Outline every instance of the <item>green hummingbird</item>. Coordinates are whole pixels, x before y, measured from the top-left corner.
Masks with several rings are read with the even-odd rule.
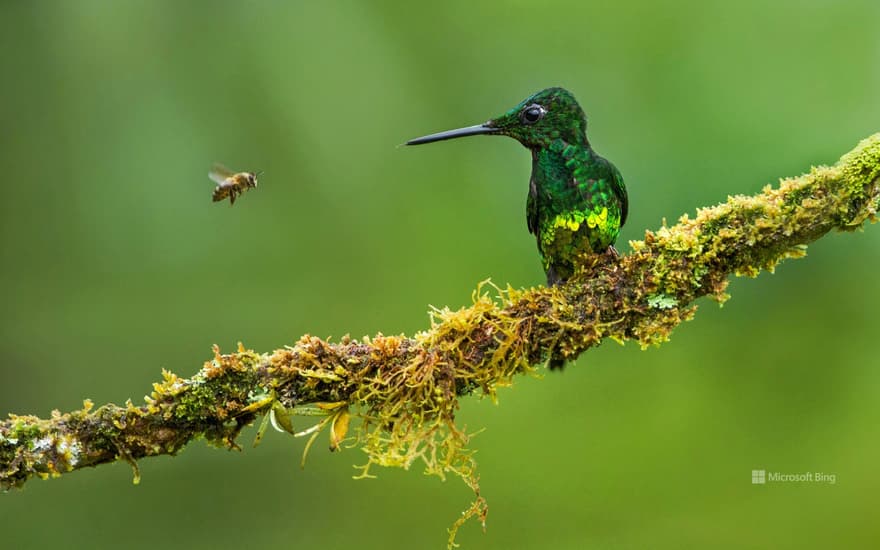
[[[553,87],[535,93],[504,114],[481,124],[433,134],[407,141],[405,145],[415,145],[479,134],[508,136],[517,140],[531,151],[533,163],[526,208],[528,230],[535,236],[549,285],[554,285],[573,276],[581,255],[607,252],[617,255],[613,245],[627,217],[628,201],[626,189],[621,174],[614,165],[593,150],[586,136],[587,120],[584,112],[572,94],[563,88]]]

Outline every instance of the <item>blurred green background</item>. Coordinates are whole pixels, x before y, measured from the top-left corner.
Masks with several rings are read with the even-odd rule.
[[[689,2],[447,2],[2,2],[0,162],[4,177],[0,215],[3,304],[0,414],[71,410],[87,396],[97,403],[140,401],[164,368],[191,376],[209,356],[213,342],[230,351],[238,340],[264,352],[291,342],[304,333],[335,337],[425,329],[428,305],[464,306],[479,279],[530,287],[544,279],[524,218],[530,155],[511,139],[475,138],[409,150],[396,145],[416,135],[485,121],[542,87],[561,84],[574,92],[589,115],[592,144],[619,166],[629,186],[631,212],[619,249],[662,221],[830,162],[880,128],[880,3],[871,1]],[[828,236],[810,247],[810,256],[753,280],[735,280],[723,310],[708,301],[668,344],[648,351],[607,343],[562,373],[522,381],[501,393],[499,406],[473,397],[464,401],[459,419],[471,429],[488,428],[474,440],[490,513],[486,534],[472,521],[458,537],[464,548],[862,548],[878,544],[880,385],[877,333],[880,226],[862,233]],[[244,454],[193,444],[178,457],[142,460],[143,482],[135,488],[125,463],[77,473],[0,496],[3,548],[92,547],[442,548],[446,529],[472,498],[464,484],[384,469],[376,481],[351,481],[352,465],[365,460],[357,449],[333,455],[317,444],[304,472],[297,468],[303,442],[272,432],[259,449],[250,449],[253,427],[243,434]],[[265,170],[260,186],[233,207],[211,203],[207,170],[215,160],[243,170]],[[751,470],[834,473],[838,483],[751,485]]]

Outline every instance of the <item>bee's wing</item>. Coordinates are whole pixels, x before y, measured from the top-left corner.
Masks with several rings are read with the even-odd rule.
[[[228,178],[234,174],[233,172],[221,164],[214,164],[211,169],[209,173],[209,178],[218,184],[222,184]]]

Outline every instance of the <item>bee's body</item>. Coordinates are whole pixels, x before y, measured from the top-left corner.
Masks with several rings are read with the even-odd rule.
[[[230,170],[220,165],[215,165],[209,173],[209,177],[217,184],[212,194],[213,202],[220,202],[228,197],[230,200],[230,205],[234,204],[236,198],[250,188],[255,188],[257,185],[257,174],[249,172],[232,173]]]

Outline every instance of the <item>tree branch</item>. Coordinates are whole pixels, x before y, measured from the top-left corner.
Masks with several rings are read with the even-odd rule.
[[[730,274],[754,276],[785,259],[804,256],[806,245],[832,230],[852,231],[875,219],[880,202],[880,134],[874,134],[833,166],[814,168],[808,175],[787,179],[757,195],[730,197],[725,203],[698,211],[694,219],[684,215],[676,226],[646,232],[645,240],[631,242],[632,252],[617,259],[606,255],[585,257],[582,271],[559,287],[522,290],[495,288],[497,297],[490,297],[487,283],[480,284],[469,308],[433,310],[431,328],[411,337],[382,335],[333,343],[306,335],[292,346],[262,354],[239,347],[238,352],[222,355],[218,350],[196,375],[186,380],[167,372],[143,405],[105,405],[96,409],[86,400],[82,409],[64,414],[54,411],[49,419],[12,415],[0,423],[0,488],[20,487],[33,476],[54,477],[74,470],[124,459],[132,464],[144,457],[175,453],[198,436],[221,447],[236,448],[235,436],[260,415],[271,415],[275,425],[294,434],[298,415],[324,415],[319,427],[330,425],[331,450],[346,436],[350,413],[361,420],[351,439],[368,452],[362,475],[366,477],[372,465],[408,467],[419,460],[432,475],[457,474],[477,493],[477,499],[453,530],[468,516],[486,516],[466,433],[453,422],[459,397],[477,392],[494,397],[497,386],[509,384],[514,375],[531,372],[551,355],[571,359],[607,338],[637,341],[643,347],[664,342],[675,325],[694,316],[696,299],[706,294],[722,302]]]

